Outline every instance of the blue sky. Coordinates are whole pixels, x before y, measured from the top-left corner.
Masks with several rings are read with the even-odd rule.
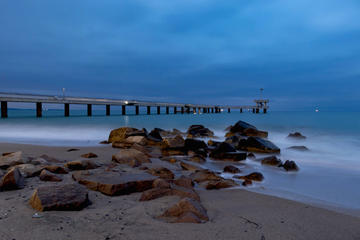
[[[272,108],[281,110],[291,109],[310,110],[317,106],[324,109],[355,109],[360,107],[360,1],[320,0],[315,1],[303,0],[235,0],[222,1],[208,0],[120,0],[74,0],[1,0],[0,5],[0,91],[25,92],[56,94],[65,86],[69,95],[157,100],[180,102],[233,104],[248,104],[259,95],[259,88],[263,87],[265,96],[270,98]]]

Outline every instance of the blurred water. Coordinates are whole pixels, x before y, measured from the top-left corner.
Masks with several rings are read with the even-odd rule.
[[[86,117],[86,110],[71,110],[72,117],[64,118],[62,110],[51,110],[44,112],[44,118],[33,118],[34,110],[9,110],[10,119],[0,119],[0,142],[6,142],[25,143],[47,145],[59,145],[74,146],[97,145],[99,141],[106,140],[111,129],[123,126],[130,126],[140,128],[144,127],[150,130],[155,127],[166,129],[176,128],[183,131],[193,124],[202,124],[211,129],[220,137],[224,136],[225,128],[239,120],[248,122],[263,130],[269,131],[269,139],[281,148],[280,159],[285,160],[295,160],[300,167],[300,171],[296,173],[288,173],[276,168],[263,166],[257,162],[250,160],[238,165],[245,173],[257,170],[262,172],[265,177],[265,181],[250,188],[255,191],[270,193],[300,200],[309,198],[344,207],[360,209],[360,190],[358,186],[360,182],[360,129],[359,112],[270,112],[266,114],[239,113],[234,111],[230,114],[226,113],[216,114],[184,114],[156,115],[154,111],[151,115],[133,115],[132,109],[127,112],[131,115],[121,116],[121,109],[112,109],[112,117],[103,116],[106,112],[102,109],[93,109],[94,117]],[[286,138],[289,132],[299,131],[308,137],[303,141],[296,141]],[[302,152],[286,149],[294,145],[304,145],[310,148],[310,152]],[[223,164],[215,161],[209,161],[206,165],[217,170],[222,170]],[[142,113],[145,114],[145,109],[141,109]]]

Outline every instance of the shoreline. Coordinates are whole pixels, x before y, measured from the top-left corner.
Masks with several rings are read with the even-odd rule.
[[[97,146],[76,146],[72,145],[66,146],[59,146],[43,145],[33,144],[11,143],[0,142],[0,153],[5,152],[9,152],[22,151],[26,156],[35,157],[45,154],[60,159],[64,159],[64,155],[71,157],[66,160],[75,160],[79,158],[73,157],[81,153],[92,152],[101,152],[101,156],[108,150],[107,158],[110,158],[111,155],[118,151],[107,144],[97,144]],[[260,185],[257,187],[249,187],[245,188],[240,186],[221,190],[232,191],[246,191],[250,193],[259,194],[265,196],[273,197],[302,204],[307,204],[317,208],[324,209],[341,214],[345,214],[349,216],[360,218],[360,208],[345,207],[340,204],[329,202],[309,196],[277,189],[266,189]],[[79,151],[73,152],[67,152],[65,151],[71,148],[79,149]]]

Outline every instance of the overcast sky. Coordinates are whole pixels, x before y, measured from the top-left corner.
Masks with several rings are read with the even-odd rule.
[[[274,109],[288,109],[311,110],[318,106],[323,109],[360,109],[360,0],[354,0],[219,0],[75,0],[0,0],[0,91],[58,94],[64,86],[68,95],[90,96],[158,100],[180,102],[231,104],[247,104],[259,96],[259,89],[264,88],[264,95],[269,98]]]

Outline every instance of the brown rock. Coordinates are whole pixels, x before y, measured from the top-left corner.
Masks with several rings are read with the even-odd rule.
[[[81,155],[82,158],[97,158],[98,156],[94,153],[91,152],[86,154]]]
[[[48,171],[44,169],[44,170],[41,171],[40,176],[39,175],[40,180],[45,181],[57,182],[61,182],[62,180],[63,179],[59,176]]]
[[[136,149],[121,149],[118,153],[112,156],[112,160],[118,163],[123,164],[129,164],[134,160],[135,160],[142,164],[143,163],[149,163],[151,162],[148,156],[142,152]]]
[[[193,188],[194,184],[194,183],[190,177],[187,177],[183,175],[181,176],[177,179],[172,181],[173,184],[183,187],[188,188]]]
[[[183,161],[182,162],[181,160],[180,165],[183,170],[189,171],[193,171],[202,170],[203,168],[197,166],[189,163],[187,163]]]
[[[60,174],[67,174],[68,172],[64,167],[55,165],[47,165],[49,166],[44,166],[44,170],[45,169],[53,173]]]
[[[242,183],[243,186],[247,186],[252,185],[252,181],[247,179],[245,179]]]
[[[36,189],[30,199],[30,204],[35,210],[42,211],[59,211],[63,210],[68,211],[74,211],[81,210],[89,204],[88,193],[85,187],[78,184],[67,184],[65,185],[57,185],[40,187]]]
[[[147,172],[152,175],[155,176],[157,176],[164,179],[174,179],[174,175],[173,172],[166,168],[162,167],[158,168],[153,168],[148,170]]]
[[[189,158],[189,162],[190,161],[198,163],[204,163],[206,160],[206,158],[205,158],[201,155],[196,154],[192,156]]]
[[[99,142],[99,144],[108,144],[110,143],[106,140]]]
[[[285,163],[280,166],[281,167],[282,167],[287,171],[298,171],[299,169],[295,162],[294,161],[286,160]]]
[[[194,181],[199,183],[201,182],[215,180],[213,181],[218,181],[224,179],[213,172],[207,169],[202,169],[204,170],[199,170],[194,173],[193,172],[190,176]]]
[[[66,162],[64,160],[60,160],[53,157],[49,156],[45,154],[43,155],[41,155],[40,158],[44,159],[46,162],[51,163],[62,163]]]
[[[186,212],[184,213],[177,218],[174,222],[177,223],[202,223],[201,219],[196,215],[192,212]]]
[[[265,165],[276,166],[280,166],[282,163],[282,161],[275,156],[271,156],[267,157],[259,159],[257,160],[261,162],[261,164]]]
[[[108,141],[110,143],[116,142],[120,142],[130,136],[146,136],[147,134],[145,131],[139,130],[135,128],[126,127],[122,127],[111,131]]]
[[[170,183],[166,180],[159,178],[161,179],[158,179],[154,180],[152,187],[153,185],[153,188],[159,188],[166,189],[170,188]]]
[[[3,155],[1,156],[7,156],[14,153],[15,152],[6,152],[1,154]]]
[[[214,133],[210,130],[202,125],[191,125],[188,130],[188,132],[187,130],[188,138],[194,138],[209,137],[213,137],[214,135]]]
[[[245,180],[260,181],[262,181],[264,179],[263,175],[259,172],[254,172],[250,174],[245,176],[234,176],[234,177]]]
[[[224,167],[224,172],[235,173],[239,173],[241,172],[240,169],[234,166],[230,165]]]
[[[296,132],[294,133],[290,133],[288,136],[288,138],[299,139],[306,139],[305,135],[304,137],[300,132]]]
[[[166,149],[162,149],[161,153],[162,153],[163,156],[167,156],[182,155],[186,155],[186,151],[183,149],[174,149],[168,148]]]
[[[67,152],[79,151],[81,149],[72,148],[70,149],[68,149]]]
[[[34,177],[39,175],[43,168],[44,167],[36,165],[30,164],[21,164],[13,167],[10,169],[17,168],[18,168],[22,175],[23,176],[26,178]]]
[[[147,201],[152,200],[166,196],[174,196],[172,195],[178,196],[181,198],[189,198],[194,199],[200,201],[200,197],[199,196],[193,189],[179,186],[175,185],[171,185],[170,188],[154,188],[147,190],[143,192],[140,198],[140,201]]]
[[[11,170],[10,170],[1,178],[0,185],[0,190],[3,191],[13,190],[20,189],[24,187],[24,178],[19,170],[20,169],[15,168]]]
[[[206,209],[197,201],[193,199],[187,198],[180,200],[179,202],[168,209],[167,209],[161,217],[179,217],[183,215],[184,213],[189,212],[193,213],[195,215],[200,219],[204,221],[208,221],[209,220]]]
[[[136,192],[142,192],[146,190],[151,189],[154,181],[157,178],[147,173],[125,173],[106,171],[99,169],[94,170],[74,172],[72,176],[74,180],[75,180],[92,190],[97,191],[110,196],[130,194]]]
[[[222,180],[213,181],[209,181],[206,186],[206,189],[209,190],[225,188],[233,187],[237,185],[234,180],[228,179],[220,179]]]
[[[180,135],[178,135],[172,138],[167,138],[163,139],[162,149],[163,148],[174,148],[172,149],[183,148],[185,146],[185,142],[184,138]]]
[[[22,153],[21,151],[17,151],[19,152],[7,153],[1,157],[0,155],[0,168],[2,169],[6,169],[13,166],[25,163],[22,158]]]
[[[83,159],[69,162],[68,161],[65,165],[65,167],[71,170],[86,170],[93,169],[97,168],[101,166],[101,164],[91,160],[81,160]]]

